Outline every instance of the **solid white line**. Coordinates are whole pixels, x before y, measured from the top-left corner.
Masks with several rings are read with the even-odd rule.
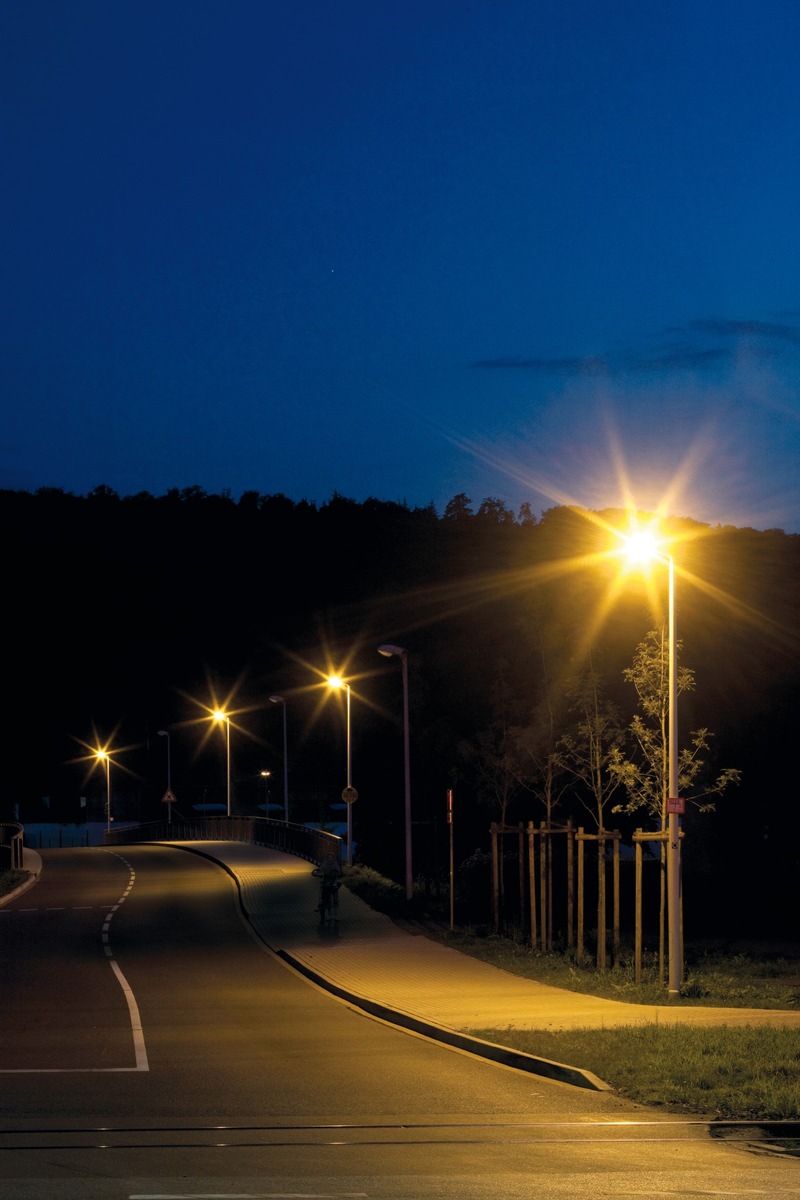
[[[112,959],[110,964],[122,988],[128,1005],[131,1022],[135,1050],[136,1070],[148,1072],[149,1068],[139,1010],[133,993],[116,961]]]

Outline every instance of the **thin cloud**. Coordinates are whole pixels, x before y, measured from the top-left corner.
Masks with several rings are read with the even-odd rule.
[[[485,369],[523,369],[545,373],[553,373],[569,375],[590,375],[607,373],[611,367],[607,359],[594,356],[586,357],[550,358],[516,358],[508,357],[480,360],[471,364],[472,368]]]
[[[655,350],[650,354],[632,351],[615,356],[516,357],[508,356],[478,360],[471,364],[471,368],[495,370],[524,370],[534,373],[573,377],[602,376],[610,378],[624,375],[671,371],[702,371],[715,368],[733,360],[736,350],[734,344],[709,346],[700,340],[688,340],[686,335],[701,335],[705,341],[710,337],[723,338],[731,342],[747,338],[762,344],[751,352],[763,357],[778,353],[775,343],[800,345],[800,326],[757,320],[740,320],[720,318],[696,318],[681,326],[668,327],[664,332],[669,335],[681,334],[684,340],[680,343]]]
[[[688,323],[687,328],[692,332],[709,333],[725,337],[754,337],[800,344],[800,329],[794,326],[754,320],[711,319],[697,319]]]
[[[501,370],[505,369],[524,370],[542,374],[559,375],[565,377],[616,377],[621,375],[648,373],[670,370],[700,370],[715,366],[721,361],[730,359],[730,351],[722,348],[702,348],[691,346],[679,346],[648,356],[630,354],[613,359],[596,356],[581,358],[503,358],[480,360],[471,364],[472,368]]]
[[[679,346],[665,351],[651,358],[638,360],[630,359],[627,368],[629,370],[700,370],[718,365],[721,361],[728,360],[731,356],[727,349],[719,348],[711,348],[703,349],[691,346]]]

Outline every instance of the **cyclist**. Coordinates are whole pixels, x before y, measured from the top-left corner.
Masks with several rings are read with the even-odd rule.
[[[329,850],[320,866],[313,870],[312,874],[320,879],[320,894],[318,907],[321,921],[325,920],[326,911],[330,906],[334,920],[338,918],[338,893],[341,882],[342,872],[337,857],[333,852]]]

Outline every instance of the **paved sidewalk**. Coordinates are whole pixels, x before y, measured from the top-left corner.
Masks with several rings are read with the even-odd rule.
[[[243,843],[225,842],[175,842],[179,846],[214,859],[227,869],[238,885],[242,906],[253,928],[266,944],[312,980],[361,1008],[391,1022],[505,1062],[586,1087],[605,1087],[591,1074],[469,1039],[462,1031],[473,1029],[557,1030],[659,1024],[790,1026],[800,1030],[800,1011],[636,1005],[584,995],[517,977],[401,927],[344,889],[340,890],[338,931],[320,930],[317,919],[318,881],[311,876],[312,863],[284,853]]]

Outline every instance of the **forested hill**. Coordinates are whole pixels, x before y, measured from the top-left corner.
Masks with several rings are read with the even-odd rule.
[[[197,488],[122,498],[103,486],[83,498],[56,490],[0,493],[5,544],[6,720],[0,819],[74,818],[82,795],[95,806],[103,781],[87,773],[89,748],[113,739],[118,803],[146,819],[161,815],[165,751],[157,730],[171,730],[174,788],[185,808],[219,794],[224,763],[217,731],[209,738],[208,707],[225,701],[235,713],[233,732],[236,802],[255,811],[261,769],[270,769],[279,791],[282,714],[269,695],[286,698],[292,792],[298,819],[314,819],[344,784],[342,710],[322,681],[335,668],[351,682],[353,771],[365,839],[402,804],[400,664],[377,655],[377,645],[388,641],[408,649],[415,812],[422,831],[437,824],[448,786],[457,788],[464,837],[480,844],[491,820],[523,821],[544,819],[532,780],[501,792],[503,730],[535,730],[549,713],[556,741],[574,721],[575,681],[590,671],[626,727],[636,709],[636,691],[623,675],[641,641],[666,621],[667,570],[622,577],[612,528],[628,528],[626,514],[555,507],[536,517],[527,507],[515,515],[500,502],[455,496],[443,513],[375,499],[359,503],[337,494],[321,506],[276,495],[210,495]],[[681,697],[681,739],[700,727],[712,731],[710,769],[737,768],[743,777],[697,825],[697,844],[724,857],[730,874],[757,855],[767,871],[797,869],[798,824],[794,757],[800,678],[800,537],[773,530],[707,527],[688,518],[670,521],[681,661],[694,672],[694,688]],[[564,812],[579,800],[572,792],[561,799]],[[575,813],[581,824],[592,825],[586,808]]]

